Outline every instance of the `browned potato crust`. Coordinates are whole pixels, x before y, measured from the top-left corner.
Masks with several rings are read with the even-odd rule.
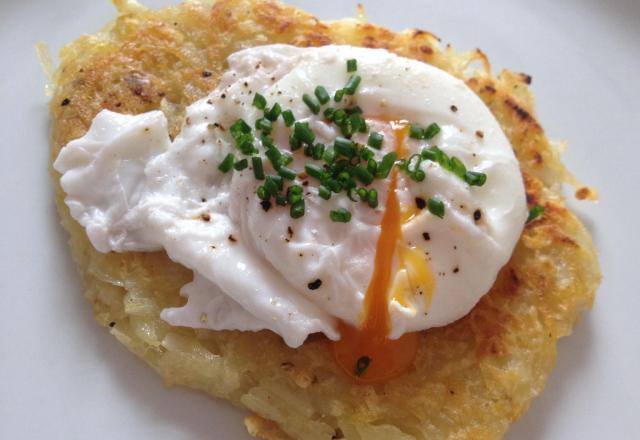
[[[570,333],[580,313],[591,305],[600,276],[595,250],[586,229],[564,206],[559,187],[570,178],[535,117],[528,76],[507,71],[493,77],[486,56],[479,50],[461,53],[442,47],[434,34],[414,29],[396,33],[363,21],[347,20],[325,23],[300,10],[269,0],[222,0],[153,11],[119,0],[120,16],[101,33],[80,38],[62,51],[51,107],[53,125],[52,160],[67,142],[84,134],[97,112],[104,108],[125,113],[137,113],[160,108],[167,114],[173,135],[179,130],[184,107],[208,93],[216,84],[229,54],[241,48],[276,42],[313,46],[334,43],[386,48],[401,55],[430,63],[464,79],[492,110],[510,140],[521,165],[530,205],[542,204],[547,210],[526,228],[510,262],[503,268],[494,286],[469,315],[448,326],[422,332],[415,366],[406,375],[379,386],[356,385],[334,365],[326,339],[314,336],[298,349],[288,348],[279,337],[267,331],[256,333],[205,331],[171,327],[159,318],[160,309],[183,304],[178,289],[192,278],[192,273],[160,253],[100,254],[90,244],[83,229],[69,215],[59,184],[59,175],[54,173],[57,206],[64,226],[70,233],[72,253],[83,274],[85,292],[99,324],[111,327],[111,334],[160,373],[168,385],[185,385],[231,401],[256,413],[245,420],[249,433],[268,439],[302,438],[307,439],[493,439],[501,437],[511,423],[519,417],[542,388],[555,361],[557,339]],[[585,187],[579,191],[583,199],[591,194]]]

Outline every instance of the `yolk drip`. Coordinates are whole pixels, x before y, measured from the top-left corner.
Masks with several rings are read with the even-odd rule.
[[[386,381],[403,373],[412,365],[417,351],[418,338],[417,333],[408,333],[395,340],[387,339],[391,326],[389,311],[389,291],[400,304],[406,305],[404,298],[405,289],[416,291],[415,287],[425,290],[424,294],[429,298],[433,289],[433,277],[424,256],[417,257],[415,249],[404,246],[399,247],[402,236],[403,217],[395,190],[397,179],[395,168],[391,175],[391,180],[381,226],[381,233],[377,243],[373,274],[365,296],[363,324],[358,328],[342,323],[340,325],[341,339],[333,344],[333,351],[336,361],[344,371],[360,383],[373,383]],[[405,151],[404,143],[407,133],[407,124],[393,124],[397,154],[403,158]],[[402,269],[396,274],[392,273],[394,257],[397,253]]]

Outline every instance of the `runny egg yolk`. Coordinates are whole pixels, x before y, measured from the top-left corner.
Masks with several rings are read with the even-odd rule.
[[[391,174],[389,190],[381,223],[381,231],[377,244],[372,277],[365,296],[363,323],[357,328],[341,322],[340,327],[341,339],[333,343],[333,354],[339,366],[358,383],[374,383],[386,381],[401,374],[410,368],[414,361],[418,345],[418,333],[407,333],[395,340],[387,338],[391,328],[391,321],[388,308],[390,298],[397,300],[403,307],[407,305],[406,292],[415,292],[423,295],[426,301],[430,301],[435,286],[433,276],[425,257],[422,253],[401,243],[402,235],[402,226],[408,219],[401,210],[395,191],[397,184],[397,173],[395,168]],[[395,149],[399,157],[406,157],[407,124],[391,122],[395,137]],[[397,272],[393,274],[393,260],[396,255],[400,266]]]

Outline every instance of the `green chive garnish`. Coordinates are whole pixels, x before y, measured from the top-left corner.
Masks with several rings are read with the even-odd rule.
[[[415,139],[422,139],[423,137],[423,129],[417,124],[415,124],[411,123],[409,129],[409,137]]]
[[[371,132],[368,138],[367,145],[371,146],[372,148],[379,149],[381,148],[383,143],[384,137],[383,135],[377,132]]]
[[[369,206],[372,208],[376,208],[378,205],[378,194],[376,189],[369,189],[367,197]]]
[[[357,69],[357,60],[355,59],[351,59],[347,60],[347,72],[351,73],[356,71]]]
[[[302,141],[293,134],[292,134],[289,139],[289,144],[292,151],[294,151],[298,149],[302,146]]]
[[[479,172],[467,171],[464,177],[465,182],[471,186],[481,186],[485,184],[487,179],[487,175]]]
[[[260,185],[256,190],[256,193],[258,197],[262,200],[269,200],[270,196],[269,192],[264,185]]]
[[[337,154],[334,148],[330,146],[326,148],[322,158],[327,164],[331,164],[333,163],[335,159]]]
[[[248,161],[246,158],[236,162],[233,167],[234,167],[235,170],[239,171],[243,170],[248,167]]]
[[[287,199],[290,204],[294,204],[302,200],[303,198],[303,189],[301,186],[297,185],[291,185],[287,190]]]
[[[418,169],[413,172],[410,177],[411,177],[411,179],[417,182],[423,182],[426,177],[426,176],[425,172],[420,169]]]
[[[334,95],[334,101],[339,103],[340,102],[342,101],[344,93],[345,93],[344,89],[337,89]]]
[[[252,165],[254,176],[256,180],[264,180],[265,176],[264,173],[262,159],[259,157],[256,156],[252,157]]]
[[[324,177],[324,170],[320,166],[313,164],[306,164],[305,166],[305,170],[308,175],[317,179],[320,180]]]
[[[268,134],[271,133],[272,129],[272,125],[271,121],[265,118],[258,118],[255,123],[255,127],[257,130],[261,130],[264,134]]]
[[[260,110],[264,110],[266,106],[267,102],[265,97],[259,93],[255,93],[254,98],[252,104],[254,106]]]
[[[294,126],[293,136],[303,142],[307,144],[312,144],[315,139],[315,134],[310,128],[308,122],[296,122]]]
[[[281,106],[277,103],[275,103],[269,110],[265,110],[264,115],[265,117],[271,121],[276,121],[280,115],[281,113]]]
[[[221,163],[219,164],[218,169],[224,173],[230,171],[233,166],[235,161],[235,157],[232,153],[228,153],[225,157]]]
[[[315,160],[321,160],[324,154],[326,147],[325,145],[321,143],[316,143],[313,149],[313,155],[312,155]]]
[[[333,117],[336,110],[334,108],[330,107],[329,107],[324,110],[323,114],[326,119],[331,121],[332,119],[333,121]]]
[[[296,178],[297,174],[295,171],[285,166],[281,166],[278,170],[278,175],[284,178],[289,180],[293,180]]]
[[[440,127],[436,122],[432,123],[425,129],[424,130],[423,134],[423,138],[428,140],[433,138],[434,137],[441,131]]]
[[[325,200],[329,200],[331,197],[331,191],[326,187],[322,185],[321,184],[318,188],[318,194],[321,198]]]
[[[344,92],[348,95],[354,95],[362,79],[359,75],[354,75],[349,78],[349,79],[346,85],[345,84]]]
[[[536,205],[530,210],[526,223],[529,223],[543,214],[545,209],[544,207],[539,205]]]
[[[385,155],[380,162],[377,170],[376,177],[384,179],[388,176],[397,158],[397,154],[394,152],[390,152]]]
[[[429,198],[427,202],[427,207],[430,213],[440,218],[444,217],[445,210],[445,206],[443,202],[437,199],[433,198]]]
[[[463,179],[465,179],[465,176],[467,171],[465,165],[463,164],[461,160],[456,157],[452,157],[450,160],[451,170],[454,174]]]
[[[375,176],[366,169],[366,168],[361,165],[358,165],[353,168],[353,173],[364,185],[368,185],[373,181],[374,177]]]
[[[270,148],[275,147],[273,138],[270,138],[272,137],[266,135],[262,135],[260,139],[262,141],[261,142],[265,148]]]
[[[351,219],[351,212],[343,208],[338,208],[340,209],[330,211],[330,219],[334,222],[348,223]]]
[[[330,96],[327,91],[323,86],[317,86],[314,91],[315,96],[322,105],[325,104],[330,101]]]
[[[299,218],[303,216],[304,216],[305,210],[305,204],[304,200],[301,200],[291,205],[290,212],[290,216],[295,219]]]
[[[303,94],[303,99],[302,97],[303,102],[307,105],[313,114],[318,114],[320,110],[320,105],[314,98],[307,94]]]
[[[280,206],[285,206],[287,202],[286,201],[286,197],[281,194],[276,194],[275,197],[276,203]]]
[[[356,151],[355,143],[343,137],[336,137],[334,144],[334,148],[337,153],[350,158],[355,155]]]
[[[291,110],[287,110],[283,112],[282,113],[282,117],[286,126],[288,127],[292,126],[295,121],[295,118],[292,111]]]

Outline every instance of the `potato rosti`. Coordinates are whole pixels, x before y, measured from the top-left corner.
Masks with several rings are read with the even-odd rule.
[[[56,174],[57,204],[65,228],[71,233],[71,249],[84,277],[85,291],[99,323],[110,326],[113,335],[162,375],[167,383],[185,385],[229,400],[256,413],[245,421],[250,433],[270,439],[291,438],[434,438],[499,438],[541,390],[554,363],[557,338],[569,334],[580,313],[591,304],[600,277],[595,251],[587,231],[564,206],[560,191],[562,183],[571,180],[534,115],[529,76],[504,71],[494,78],[487,57],[478,50],[462,54],[441,46],[435,36],[419,29],[396,33],[355,19],[324,23],[303,12],[273,1],[222,0],[215,3],[192,3],[152,12],[134,3],[118,2],[120,17],[100,34],[82,37],[62,51],[51,108],[53,121],[53,159],[64,144],[83,135],[100,109],[136,114],[158,108],[165,112],[173,135],[180,130],[184,108],[214,89],[229,54],[246,47],[277,42],[310,47],[332,43],[385,48],[406,57],[427,62],[465,80],[493,112],[511,142],[523,171],[529,206],[544,205],[544,214],[528,224],[510,262],[504,267],[492,289],[466,317],[450,325],[422,332],[414,368],[403,376],[381,385],[356,385],[339,370],[331,356],[327,340],[313,337],[297,350],[289,348],[273,333],[216,332],[172,327],[160,319],[160,310],[184,303],[178,292],[193,274],[161,253],[100,254],[89,242],[83,228],[70,218]],[[591,191],[581,187],[576,196],[584,199]]]

